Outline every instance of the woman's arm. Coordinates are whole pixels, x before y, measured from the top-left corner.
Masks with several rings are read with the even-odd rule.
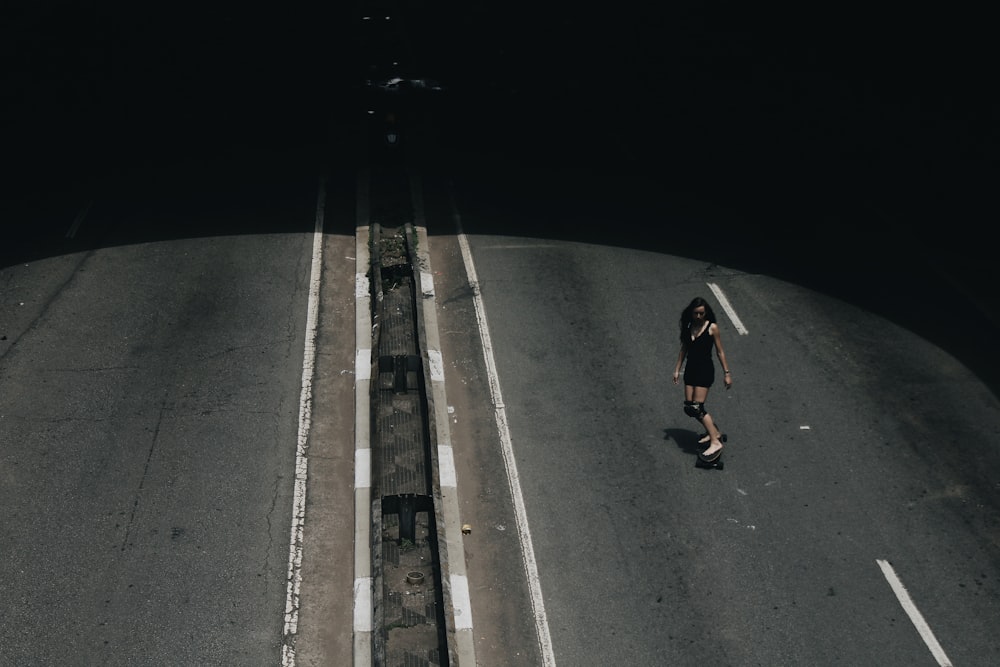
[[[713,323],[713,329],[712,334],[714,339],[717,357],[724,373],[724,382],[727,389],[731,387],[732,383],[732,378],[722,342],[721,335],[721,331],[718,325]]]
[[[673,383],[678,385],[680,374],[681,366],[686,354],[686,350],[683,345],[682,345],[679,351],[673,374]]]

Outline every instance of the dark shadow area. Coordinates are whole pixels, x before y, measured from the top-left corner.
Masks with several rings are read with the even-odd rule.
[[[699,445],[698,440],[701,434],[682,429],[676,429],[664,428],[664,441],[673,441],[682,452],[693,457],[694,463],[694,467],[705,470],[723,470],[725,466],[725,450],[714,462],[704,462],[699,458],[699,454],[705,450],[705,446]]]
[[[998,96],[988,71],[997,54],[985,29],[985,15],[911,8],[905,11],[751,7],[708,9],[625,4],[610,12],[581,10],[567,14],[556,7],[488,14],[481,19],[496,27],[486,35],[459,30],[483,56],[452,77],[470,85],[454,94],[444,125],[461,168],[456,178],[460,197],[496,213],[492,229],[478,220],[475,231],[616,245],[690,257],[803,285],[879,314],[948,350],[999,392],[1000,357],[994,345],[1000,318],[988,238],[1000,215],[991,193],[998,176]],[[961,313],[961,335],[956,335],[954,313]]]
[[[299,194],[292,192],[306,173],[314,186],[322,151],[316,136],[331,117],[328,106],[337,101],[331,94],[345,78],[347,22],[321,5],[275,10],[226,2],[205,5],[189,3],[152,7],[116,2],[74,3],[8,3],[1,19],[4,179],[0,181],[1,265],[113,242],[141,242],[222,234],[296,231],[296,217],[272,215]],[[65,238],[72,223],[92,203],[88,220],[121,218],[115,229],[98,230],[72,243]]]
[[[807,286],[884,315],[956,355],[996,390],[1000,358],[994,348],[1000,310],[993,290],[991,232],[996,225],[997,96],[990,69],[995,55],[984,16],[908,8],[907,12],[745,8],[714,11],[638,3],[601,7],[513,4],[385,2],[403,22],[405,75],[435,77],[448,89],[429,106],[410,113],[438,148],[416,161],[453,178],[462,204],[493,212],[476,232],[617,245],[690,257]],[[113,242],[141,242],[230,234],[309,231],[311,216],[287,214],[324,168],[333,187],[351,188],[358,169],[372,157],[361,87],[368,72],[356,20],[375,3],[304,5],[277,10],[226,2],[155,9],[120,3],[26,3],[3,10],[4,161],[0,266]],[[117,224],[70,244],[65,230],[90,202]],[[948,312],[966,312],[965,334],[956,339]]]
[[[664,428],[664,440],[673,443],[685,454],[695,457],[706,448],[699,445],[698,440],[700,434],[688,429]]]

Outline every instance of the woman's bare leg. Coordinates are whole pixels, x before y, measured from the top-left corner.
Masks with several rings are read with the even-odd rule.
[[[701,419],[701,423],[704,425],[709,437],[709,446],[702,454],[703,456],[710,457],[716,452],[722,449],[723,445],[721,441],[721,433],[716,426],[710,414],[706,413]],[[706,402],[709,391],[708,387],[701,387],[685,386],[685,390],[686,400],[691,400],[703,404]]]
[[[721,441],[721,434],[715,425],[713,420],[710,414],[705,414],[702,421],[710,435],[710,440],[708,448],[702,454],[706,457],[711,457],[716,452],[722,449],[723,445]]]

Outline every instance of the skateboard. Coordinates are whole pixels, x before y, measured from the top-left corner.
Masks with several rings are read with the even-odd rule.
[[[711,469],[724,470],[724,463],[722,459],[722,452],[720,451],[714,459],[710,461],[703,459],[701,454],[699,454],[696,460],[696,467],[703,469]]]
[[[696,467],[704,469],[713,469],[724,470],[723,451],[719,450],[711,460],[706,460],[700,451],[697,456],[696,461]],[[728,441],[727,434],[721,433],[720,440],[724,443]],[[707,449],[708,443],[699,443],[699,446],[702,450]],[[707,432],[699,436],[699,440],[707,436]]]

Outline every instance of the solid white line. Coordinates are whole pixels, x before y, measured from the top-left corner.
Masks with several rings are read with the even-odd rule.
[[[707,284],[727,314],[740,335],[747,335],[748,332],[723,292],[716,283],[707,283]]]
[[[523,498],[494,357],[490,335],[478,279],[467,238],[462,230],[460,217],[453,199],[452,210],[458,232],[458,238],[470,286],[472,290],[492,400],[495,407],[495,417],[510,490],[512,498],[525,571],[528,584],[541,657],[544,665],[554,667],[555,661],[538,572]]]
[[[69,229],[64,237],[70,239],[74,238],[80,226],[88,213],[94,202],[92,199],[84,206],[73,221]]]
[[[300,602],[301,568],[305,515],[307,474],[308,470],[307,448],[311,422],[312,391],[315,363],[316,341],[322,261],[323,227],[326,192],[325,178],[321,176],[319,182],[313,238],[312,258],[301,385],[298,436],[297,440],[292,520],[290,538],[282,661],[283,667],[295,667],[295,643]]]
[[[900,603],[914,625],[937,662],[942,667],[952,667],[952,663],[938,642],[936,638],[890,564],[885,560],[877,559],[876,561]]]

